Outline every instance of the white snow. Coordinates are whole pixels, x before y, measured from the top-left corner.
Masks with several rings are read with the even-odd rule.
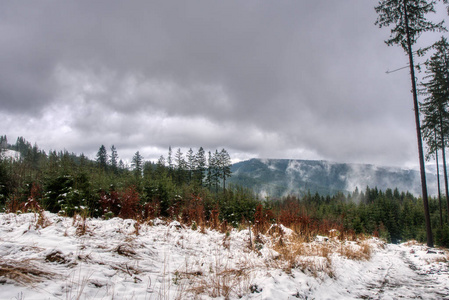
[[[20,158],[20,153],[17,151],[6,149],[5,148],[2,152],[0,149],[0,158],[2,158],[14,160],[19,160]]]
[[[42,218],[35,214],[0,214],[0,299],[240,299],[449,299],[449,251],[432,248],[416,243],[392,245],[373,238],[363,241],[341,242],[333,237],[320,236],[296,246],[293,242],[294,232],[280,225],[275,234],[251,235],[248,229],[230,231],[226,234],[213,230],[203,229],[193,230],[178,222],[157,219],[152,222],[140,224],[135,221],[116,218],[109,220],[68,218],[45,212],[46,227],[42,228]],[[276,245],[282,241],[293,249],[297,246],[300,252],[290,260],[281,255]],[[361,253],[362,247],[369,247],[370,259],[351,258],[351,253]]]

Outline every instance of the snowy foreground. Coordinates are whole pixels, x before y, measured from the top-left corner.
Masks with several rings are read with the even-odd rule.
[[[374,239],[352,242],[341,242],[335,238],[316,237],[313,242],[298,242],[299,238],[289,229],[279,226],[276,231],[255,237],[248,229],[231,231],[227,234],[212,230],[193,230],[175,222],[169,223],[158,219],[148,224],[138,224],[134,221],[116,218],[107,221],[94,219],[68,218],[44,212],[45,219],[36,214],[0,214],[0,299],[240,299],[449,299],[449,252],[438,249],[431,249],[416,243],[393,245]]]

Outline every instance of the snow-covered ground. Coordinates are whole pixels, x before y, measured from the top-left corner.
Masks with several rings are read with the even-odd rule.
[[[213,230],[193,230],[175,222],[168,222],[157,219],[147,224],[139,224],[132,220],[112,219],[107,221],[96,219],[67,218],[45,212],[43,219],[37,214],[0,214],[0,299],[240,299],[449,299],[449,254],[446,250],[434,249],[415,243],[396,245],[387,244],[375,239],[341,242],[337,238],[316,237],[314,241],[296,243],[300,238],[286,228],[279,227],[270,234],[255,236],[247,229],[223,233]]]

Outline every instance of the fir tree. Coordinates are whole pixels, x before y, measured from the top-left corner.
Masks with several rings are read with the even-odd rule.
[[[108,158],[107,157],[107,151],[104,145],[101,145],[98,152],[97,153],[97,161],[101,168],[106,169],[107,165]]]
[[[173,163],[172,154],[172,150],[171,146],[169,146],[167,159],[168,167],[170,170],[173,169]]]
[[[443,36],[433,47],[436,51],[426,62],[426,71],[425,82],[422,83],[423,88],[423,94],[426,96],[421,106],[421,111],[424,115],[423,126],[422,125],[423,134],[428,146],[428,156],[435,155],[438,164],[438,150],[442,151],[443,158],[444,176],[448,216],[449,214],[449,202],[448,179],[447,173],[445,149],[447,145],[447,136],[449,132],[449,114],[448,110],[449,100],[449,44]],[[440,223],[442,217],[440,212]]]
[[[2,152],[2,151],[7,149],[8,147],[7,137],[6,135],[4,136],[0,136],[0,152]]]
[[[428,31],[443,30],[443,22],[439,23],[434,23],[427,20],[425,16],[431,12],[435,12],[434,5],[436,1],[416,0],[383,0],[374,8],[379,15],[375,24],[381,28],[384,27],[392,26],[389,39],[385,41],[388,46],[397,45],[401,46],[408,56],[412,86],[413,99],[418,147],[421,177],[422,195],[425,214],[427,237],[427,243],[429,247],[433,247],[433,241],[428,203],[428,197],[424,161],[422,141],[420,126],[419,113],[414,67],[412,45],[414,45],[421,34]]]
[[[125,169],[125,165],[122,159],[120,159],[118,166],[120,170],[124,170]]]
[[[185,160],[182,152],[180,148],[179,147],[175,155],[176,171],[176,182],[181,185],[184,182],[186,175],[187,164]]]
[[[131,166],[133,167],[135,176],[139,178],[142,176],[143,166],[143,157],[141,156],[139,151],[138,151],[133,155]]]
[[[166,169],[166,165],[165,167],[166,162],[164,156],[161,155],[158,160],[156,164],[156,171],[155,169],[156,174],[159,179],[163,177],[164,177]]]
[[[113,171],[116,172],[117,172],[118,168],[118,156],[117,151],[114,145],[112,145],[111,148],[110,163]]]
[[[203,183],[203,179],[205,174],[206,164],[206,159],[205,152],[203,148],[201,146],[195,156],[195,166],[196,166],[194,174],[194,180],[201,186]]]
[[[210,190],[212,186],[212,177],[213,163],[213,159],[212,155],[210,151],[208,151],[207,167],[206,180],[206,185],[209,189]]]
[[[174,174],[173,157],[172,148],[173,147],[169,146],[168,153],[166,161],[168,169],[167,173],[169,177],[170,177],[174,178],[172,177],[176,174]],[[165,163],[165,157],[164,159],[164,165]]]
[[[221,175],[220,168],[220,164],[219,166],[220,160],[220,155],[218,151],[219,150],[215,150],[214,155],[213,153],[212,159],[209,166],[211,170],[212,186],[216,187],[215,188],[215,192],[218,193],[218,187]]]
[[[226,150],[222,149],[219,154],[218,157],[218,162],[217,162],[220,174],[220,178],[222,179],[223,183],[223,192],[225,192],[226,183],[226,179],[230,177],[231,175],[231,160],[230,156]]]
[[[194,172],[196,168],[195,163],[195,156],[193,152],[192,148],[190,148],[187,153],[187,159],[186,166],[188,174],[188,183],[190,184],[192,180],[193,176],[193,172]]]

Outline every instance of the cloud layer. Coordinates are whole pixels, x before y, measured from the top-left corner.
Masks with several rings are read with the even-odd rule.
[[[93,157],[102,143],[108,147],[114,144],[122,158],[129,159],[138,149],[146,159],[154,159],[167,153],[168,146],[185,148],[202,146],[206,149],[227,148],[235,160],[254,157],[281,158],[316,158],[336,161],[377,163],[387,165],[403,165],[417,160],[409,77],[406,70],[388,75],[384,71],[405,65],[407,60],[401,49],[388,47],[383,42],[389,35],[388,29],[378,29],[375,25],[374,3],[352,0],[342,2],[330,1],[165,1],[77,1],[44,1],[22,4],[16,1],[2,2],[0,6],[0,100],[0,117],[5,120],[2,132],[10,137],[22,136],[45,149],[66,149]]]

